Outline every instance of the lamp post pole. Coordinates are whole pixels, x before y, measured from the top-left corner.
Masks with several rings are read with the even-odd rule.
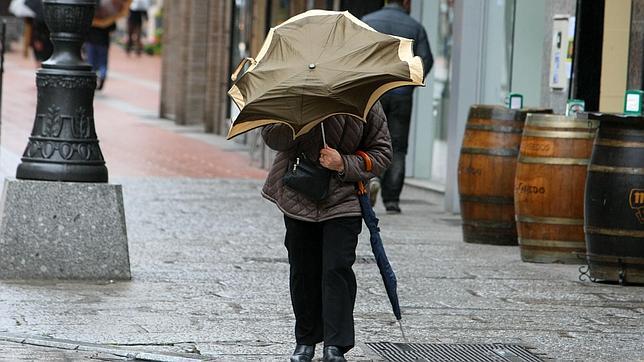
[[[96,76],[90,65],[84,62],[81,57],[81,47],[91,25],[96,5],[96,0],[43,0],[45,20],[50,30],[54,51],[52,55],[37,72],[36,80],[38,93],[37,108],[33,129],[16,174],[16,178],[31,180],[85,182],[104,183],[108,181],[107,169],[99,146],[94,123],[93,101],[96,84]]]

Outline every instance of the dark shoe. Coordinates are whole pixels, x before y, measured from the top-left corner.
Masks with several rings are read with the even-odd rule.
[[[325,362],[346,362],[346,360],[342,351],[339,347],[335,346],[325,346],[323,350],[323,357],[322,361]]]
[[[309,362],[313,359],[315,351],[315,345],[309,345],[297,344],[293,353],[290,359],[291,362]]]
[[[374,177],[374,178],[370,179],[368,183],[368,189],[370,201],[372,207],[375,206],[375,205],[377,201],[377,197],[381,187],[380,182],[378,178]]]
[[[95,89],[99,90],[102,90],[104,86],[105,80],[104,78],[98,78],[97,81],[97,88]]]
[[[397,202],[393,202],[389,203],[385,203],[386,212],[389,214],[400,214],[401,212],[401,210]]]

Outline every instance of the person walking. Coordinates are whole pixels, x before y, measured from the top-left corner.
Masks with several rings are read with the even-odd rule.
[[[143,37],[143,23],[148,17],[148,10],[150,6],[150,0],[133,0],[130,6],[130,10],[127,25],[127,31],[128,35],[126,47],[126,53],[129,55],[134,46],[136,55],[140,56],[142,52],[143,48],[142,35]]]
[[[413,86],[407,86],[394,89],[382,96],[380,100],[386,115],[393,146],[393,159],[391,165],[384,174],[381,180],[375,178],[369,181],[369,192],[372,205],[376,202],[378,192],[380,188],[383,203],[388,213],[401,213],[399,201],[405,178],[405,166],[411,118]],[[433,57],[426,32],[422,25],[409,15],[412,0],[388,0],[386,4],[382,9],[364,16],[362,20],[377,31],[414,40],[413,53],[423,59],[424,77],[428,74],[433,65]]]
[[[112,23],[111,25],[104,27],[92,26],[89,31],[85,44],[85,49],[87,60],[97,74],[97,90],[102,90],[106,80],[108,68],[109,50],[111,39],[111,32],[116,30],[116,24]]]
[[[263,126],[262,136],[267,146],[278,152],[262,189],[262,196],[275,203],[283,213],[286,231],[285,240],[290,268],[290,293],[295,319],[295,332],[296,346],[290,361],[311,361],[314,355],[316,343],[324,342],[323,361],[334,362],[345,361],[344,354],[355,345],[353,312],[357,286],[352,266],[356,258],[355,252],[362,226],[361,210],[356,192],[356,182],[380,175],[390,164],[392,152],[386,118],[380,104],[376,103],[368,114],[366,123],[347,115],[334,115],[323,121],[326,145],[323,141],[323,129],[318,126],[308,133],[294,140],[291,128],[282,124]],[[327,198],[317,202],[283,184],[282,179],[288,170],[289,161],[302,154],[311,160],[318,160],[320,165],[332,171],[334,175],[331,179]],[[367,172],[362,158],[354,154],[359,150],[366,152],[373,164],[371,172]]]
[[[30,44],[38,67],[52,55],[53,51],[53,44],[50,38],[50,33],[44,19],[34,18],[26,18],[24,23],[31,27],[30,30]]]

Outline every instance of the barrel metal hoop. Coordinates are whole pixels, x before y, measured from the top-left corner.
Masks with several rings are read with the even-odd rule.
[[[489,119],[503,121],[508,121],[519,122],[523,124],[525,121],[525,115],[519,111],[499,106],[474,106],[470,108],[468,118],[473,119]]]
[[[604,127],[600,128],[600,134],[606,133],[609,134],[613,135],[630,136],[644,136],[644,130],[627,129],[613,128],[602,128]]]
[[[465,147],[461,149],[461,153],[472,154],[476,154],[496,156],[505,157],[516,157],[519,153],[518,149],[500,148],[491,149],[483,148],[475,148]]]
[[[576,241],[572,240],[555,240],[533,239],[529,239],[518,237],[519,245],[530,246],[554,247],[571,248],[585,248],[585,241],[583,240]]]
[[[519,134],[523,134],[523,129],[521,128],[506,126],[484,125],[480,125],[468,124],[465,129],[472,130],[484,131],[500,133]]]
[[[516,223],[482,220],[464,220],[462,225],[480,228],[491,228],[512,229],[516,229]]]
[[[569,128],[589,130],[593,130],[597,129],[599,125],[599,121],[595,120],[578,120],[574,121],[570,120],[564,121],[548,121],[541,119],[536,119],[528,117],[526,121],[526,127],[533,126],[533,127],[562,128]]]
[[[612,236],[630,237],[637,238],[644,238],[644,231],[634,230],[613,229],[603,228],[591,226],[585,226],[584,231],[588,234],[594,234]]]
[[[524,136],[532,137],[555,138],[578,139],[595,139],[595,132],[586,132],[564,131],[549,131],[533,130],[525,129],[523,135]]]
[[[516,222],[533,223],[547,224],[556,225],[584,225],[584,219],[570,218],[546,217],[530,216],[520,215],[516,215]]]
[[[644,168],[624,167],[619,167],[599,165],[591,164],[588,169],[588,171],[604,173],[618,173],[623,174],[640,175],[644,175]]]
[[[508,205],[514,205],[514,197],[494,196],[486,196],[464,195],[460,195],[460,200],[466,202],[471,202],[491,204]]]
[[[599,138],[595,140],[595,145],[624,148],[644,148],[644,142],[640,142],[624,141],[609,139]]]
[[[638,264],[644,267],[644,257],[625,256],[607,255],[603,255],[591,253],[587,253],[586,257],[588,261],[595,262],[614,263],[618,263],[620,260],[628,264]]]
[[[534,157],[519,155],[518,161],[522,163],[535,164],[540,164],[563,165],[572,165],[587,166],[590,162],[590,160],[586,158],[568,158],[546,157]]]

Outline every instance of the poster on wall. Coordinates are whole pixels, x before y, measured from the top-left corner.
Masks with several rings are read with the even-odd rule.
[[[575,18],[568,15],[555,15],[553,18],[553,34],[551,48],[549,86],[554,89],[565,89],[571,76],[572,70],[572,65],[574,38]]]
[[[568,20],[568,26],[566,50],[566,58],[565,63],[567,78],[571,80],[572,74],[572,69],[574,50],[574,37],[575,31],[576,17],[572,16]]]

